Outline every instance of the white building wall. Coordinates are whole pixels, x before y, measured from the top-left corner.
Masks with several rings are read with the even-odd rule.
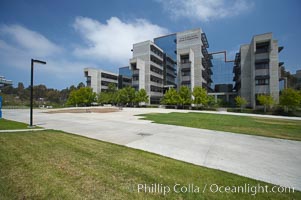
[[[195,86],[202,86],[202,82],[206,82],[202,77],[202,71],[203,67],[201,62],[203,57],[201,49],[202,47],[201,35],[202,31],[201,29],[193,29],[195,30],[191,30],[177,33],[177,64],[178,68],[181,65],[180,60],[180,55],[187,54],[189,54],[189,56],[191,63],[191,89],[192,91]],[[178,76],[182,74],[178,71]],[[178,77],[179,80],[181,80],[181,77]]]
[[[251,45],[242,45],[240,49],[241,57],[241,88],[239,94],[243,97],[248,101],[250,106],[254,108],[256,107],[256,94],[265,94],[273,96],[273,97],[277,104],[279,101],[279,72],[278,45],[278,41],[272,39],[272,33],[263,34],[254,36],[250,44]],[[270,48],[268,52],[264,53],[256,53],[256,43],[261,43],[263,42],[270,42]],[[255,64],[256,60],[263,60],[265,59],[269,59],[269,69],[256,69]],[[255,76],[269,76],[269,85],[256,85],[255,80]]]
[[[101,77],[101,73],[109,74],[117,77],[118,78],[118,74],[117,74],[110,72],[98,69],[92,68],[84,68],[85,75],[90,76],[91,78],[91,83],[90,87],[92,88],[93,92],[98,93],[102,92],[101,91],[101,89],[107,89],[107,86],[103,86],[101,83],[102,80],[105,81],[113,83],[118,84],[118,80],[119,79],[115,80],[107,78],[103,78]]]

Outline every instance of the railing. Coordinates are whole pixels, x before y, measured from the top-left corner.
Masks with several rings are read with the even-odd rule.
[[[189,76],[182,76],[182,81],[190,81],[191,79],[191,77]]]

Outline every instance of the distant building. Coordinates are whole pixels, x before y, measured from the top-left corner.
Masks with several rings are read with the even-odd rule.
[[[3,87],[8,86],[12,86],[13,84],[14,83],[10,80],[5,79],[5,77],[4,76],[0,76],[0,89]]]
[[[257,96],[261,94],[271,95],[278,104],[279,100],[279,85],[280,75],[279,77],[280,67],[284,63],[279,63],[279,58],[278,53],[284,48],[278,46],[278,41],[272,38],[272,33],[263,34],[254,36],[250,44],[241,45],[239,53],[236,54],[235,65],[233,70],[235,74],[234,78],[235,84],[234,88],[237,92],[239,96],[241,96],[246,99],[249,103],[249,107],[255,108],[259,105],[257,101]]]
[[[85,68],[84,70],[84,74],[86,78],[87,78],[86,83],[87,86],[92,88],[94,92],[99,93],[105,91],[107,91],[109,83],[110,84],[114,84],[117,88],[118,84],[118,76],[117,74],[102,70],[98,69],[90,68]]]
[[[113,84],[119,89],[120,89],[127,86],[131,86],[132,84],[132,77],[125,76],[121,74],[118,74],[106,71],[100,69],[90,68],[85,68],[84,70],[84,74],[86,78],[86,84],[87,86],[92,88],[94,92],[98,93],[102,92],[107,91],[108,87],[109,84]],[[124,69],[120,70],[124,72]]]

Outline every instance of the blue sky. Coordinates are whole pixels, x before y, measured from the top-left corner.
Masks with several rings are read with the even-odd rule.
[[[29,86],[30,70],[30,58],[45,60],[48,65],[35,65],[35,84],[45,84],[47,87],[61,89],[80,82],[85,82],[82,68],[89,67],[101,68],[113,72],[118,72],[118,67],[126,66],[131,55],[131,49],[133,43],[151,39],[162,35],[200,27],[206,33],[209,43],[209,52],[227,50],[229,59],[233,59],[241,44],[249,43],[253,35],[269,32],[273,32],[273,36],[284,49],[280,54],[280,60],[285,62],[285,67],[292,73],[301,68],[301,28],[300,24],[301,14],[301,1],[297,0],[167,0],[112,0],[108,1],[92,0],[87,1],[81,0],[53,0],[49,1],[31,0],[0,0],[0,74],[13,81],[16,86],[18,82],[23,82],[25,86]]]

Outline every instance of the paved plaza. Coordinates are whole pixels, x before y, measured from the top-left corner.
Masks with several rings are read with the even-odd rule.
[[[34,110],[34,124],[47,129],[53,129],[60,130],[100,140],[114,143],[159,154],[165,156],[195,164],[225,171],[283,186],[292,187],[301,191],[301,142],[263,137],[200,129],[168,125],[157,124],[144,120],[140,120],[137,114],[152,113],[183,112],[189,111],[149,108],[125,108],[117,112],[105,113],[57,113],[53,114],[45,113],[45,110]],[[28,123],[29,118],[29,110],[7,110],[3,109],[3,118]],[[272,118],[282,118],[275,116],[269,116]],[[301,119],[299,118],[289,118],[292,119]]]

